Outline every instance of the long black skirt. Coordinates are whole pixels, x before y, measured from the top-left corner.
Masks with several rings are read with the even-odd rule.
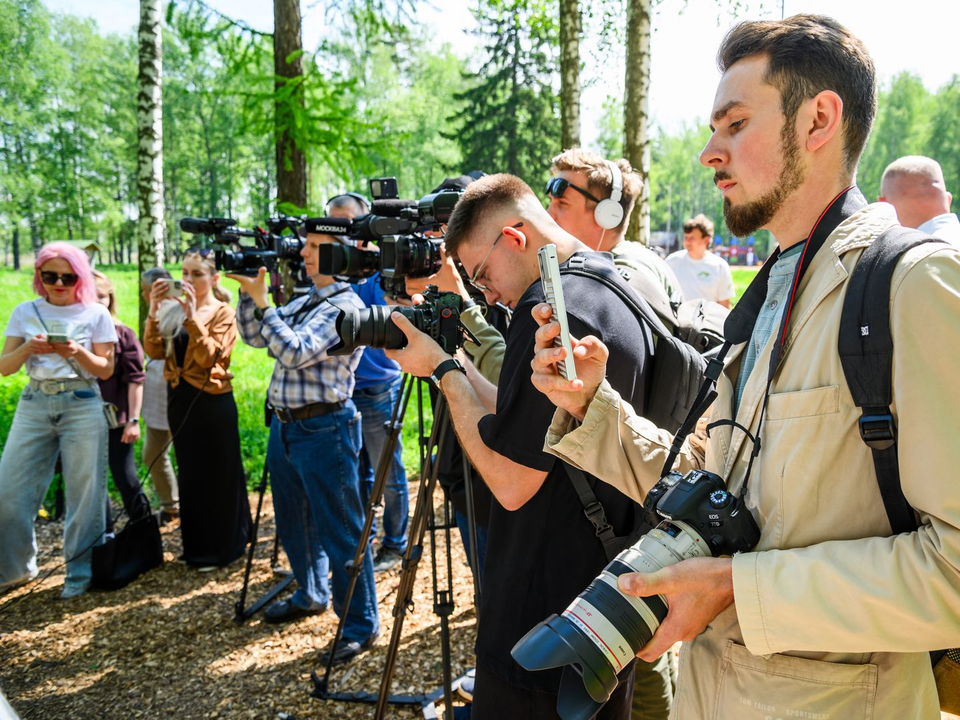
[[[168,415],[178,467],[180,494],[180,518],[184,560],[192,566],[223,566],[243,555],[250,534],[251,518],[241,457],[237,409],[232,392],[216,395],[203,392],[182,380],[176,388],[168,388]]]

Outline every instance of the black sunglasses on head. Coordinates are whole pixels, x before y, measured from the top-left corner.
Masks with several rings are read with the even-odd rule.
[[[214,248],[208,248],[190,247],[184,254],[197,254],[202,257],[206,257],[215,252]]]
[[[40,278],[43,284],[48,285],[55,285],[59,280],[64,287],[72,287],[76,285],[78,281],[78,275],[71,273],[65,273],[61,274],[51,271],[40,271]]]
[[[551,197],[558,198],[562,197],[567,188],[572,188],[588,199],[599,204],[600,200],[584,189],[561,177],[554,177],[546,184],[546,194]]]

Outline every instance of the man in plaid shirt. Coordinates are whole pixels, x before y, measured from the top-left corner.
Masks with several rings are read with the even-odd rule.
[[[345,567],[353,557],[360,538],[364,517],[358,478],[360,439],[360,417],[351,398],[354,388],[354,371],[361,358],[362,348],[343,356],[330,356],[327,351],[338,342],[335,323],[339,310],[329,302],[364,307],[349,285],[318,273],[318,245],[338,241],[332,236],[308,232],[301,254],[314,286],[313,291],[278,308],[271,307],[263,267],[256,278],[228,275],[239,282],[241,291],[237,311],[239,333],[246,344],[265,348],[276,361],[267,396],[273,410],[267,454],[278,532],[299,587],[289,600],[275,602],[264,611],[267,622],[284,622],[326,611],[329,601],[328,575],[332,570],[334,610],[340,615],[349,579]],[[342,643],[334,650],[334,663],[347,662],[372,645],[380,632],[371,552],[368,546],[345,625]]]

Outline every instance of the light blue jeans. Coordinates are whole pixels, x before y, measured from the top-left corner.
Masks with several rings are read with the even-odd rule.
[[[331,594],[327,576],[332,574],[332,593],[334,609],[341,616],[349,578],[345,564],[353,560],[361,534],[364,518],[357,472],[360,443],[360,418],[352,402],[347,401],[343,409],[326,415],[284,424],[274,417],[271,424],[267,455],[278,534],[299,587],[290,600],[293,604],[306,609],[316,609],[327,605]],[[378,606],[372,566],[372,554],[368,545],[365,550],[362,566],[344,627],[343,640],[362,642],[379,633]]]
[[[64,477],[66,516],[64,532],[64,554],[67,561],[66,588],[84,589],[90,584],[92,547],[100,542],[105,526],[107,453],[107,428],[99,394],[91,389],[62,392],[54,395],[46,395],[27,386],[22,393],[0,461],[0,585],[26,578],[37,571],[37,550],[34,522],[54,473],[57,456],[61,457]]]
[[[361,423],[363,444],[360,457],[360,476],[362,500],[366,506],[373,488],[375,473],[387,439],[388,432],[386,426],[391,420],[392,412],[402,385],[403,375],[384,384],[354,390],[353,400],[361,414]],[[384,510],[383,516],[384,532],[383,546],[393,549],[402,554],[406,551],[409,510],[408,486],[402,458],[402,444],[398,439],[383,494]],[[371,537],[377,533],[375,527]]]

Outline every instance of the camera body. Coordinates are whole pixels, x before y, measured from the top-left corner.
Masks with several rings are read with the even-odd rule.
[[[414,307],[390,306],[374,306],[362,309],[347,304],[337,305],[340,312],[336,320],[336,330],[340,341],[329,350],[330,355],[343,355],[352,353],[356,348],[363,346],[386,349],[400,349],[408,343],[406,337],[389,316],[395,312],[403,314],[417,329],[433,338],[445,352],[451,354],[461,347],[467,339],[477,340],[461,322],[460,317],[464,300],[456,293],[440,292],[436,286],[428,286],[424,296],[424,302]]]
[[[649,641],[667,615],[668,607],[663,596],[639,597],[624,595],[618,588],[618,576],[632,572],[650,573],[690,558],[726,555],[751,550],[760,539],[760,530],[742,500],[729,493],[722,478],[711,472],[696,470],[683,475],[672,472],[664,476],[647,494],[643,510],[660,523],[612,560],[592,583],[559,615],[553,615],[526,634],[511,650],[512,657],[528,671],[564,667],[556,710],[563,720],[585,720],[596,714],[617,686],[617,676]]]
[[[382,290],[392,297],[406,298],[405,277],[429,277],[441,268],[440,239],[427,237],[427,233],[439,230],[449,219],[455,206],[462,194],[461,190],[443,190],[426,195],[418,201],[398,199],[396,178],[377,178],[369,181],[374,201],[371,212],[348,221],[341,218],[320,217],[307,220],[307,231],[346,236],[360,244],[374,243],[379,246],[379,251],[357,247],[337,249],[333,246],[321,248],[319,256],[319,270],[321,274],[340,277],[350,281],[370,277],[379,271]]]
[[[759,541],[759,529],[752,515],[742,507],[742,503],[726,489],[726,485],[720,476],[703,470],[693,470],[683,476],[675,472],[667,473],[648,493],[644,502],[644,509],[656,522],[660,519],[683,521],[695,530],[708,543],[712,556],[720,556],[749,551]]]

